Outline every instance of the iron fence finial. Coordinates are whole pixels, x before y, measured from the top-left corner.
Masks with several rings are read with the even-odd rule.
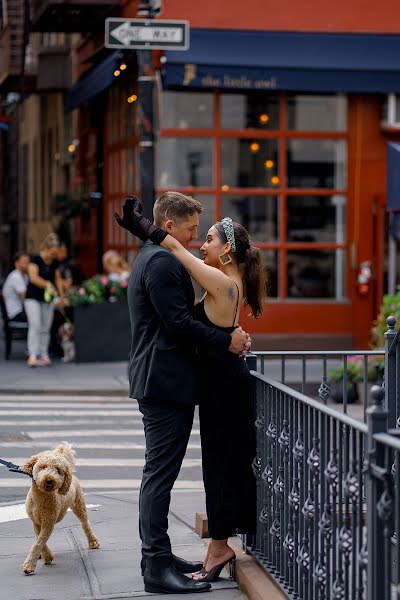
[[[371,395],[373,403],[374,406],[378,407],[382,407],[385,394],[384,390],[381,386],[377,385],[373,385],[371,389]]]
[[[387,318],[386,322],[388,326],[389,330],[394,330],[397,321],[396,317],[392,315]]]

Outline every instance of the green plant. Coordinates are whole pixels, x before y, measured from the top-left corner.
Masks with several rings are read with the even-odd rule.
[[[386,320],[390,316],[394,316],[397,318],[396,329],[399,329],[400,325],[400,285],[397,289],[396,294],[392,295],[387,294],[383,298],[379,313],[376,320],[373,323],[371,331],[371,347],[379,349],[384,347],[384,334],[388,329]]]
[[[364,381],[365,364],[364,355],[353,355],[348,357],[347,366],[347,380],[349,384],[358,383]],[[377,382],[383,380],[384,370],[384,356],[379,356],[369,355],[367,361],[367,380],[370,382]],[[341,365],[328,371],[328,380],[332,382],[342,381],[344,377],[344,366],[342,363]]]
[[[356,383],[362,381],[362,373],[359,365],[354,363],[349,360],[347,364],[347,381],[349,384]],[[343,364],[339,366],[328,371],[327,375],[330,382],[338,382],[344,380],[344,368]]]
[[[107,301],[111,302],[126,301],[127,297],[127,281],[116,281],[104,275],[97,275],[82,282],[81,286],[77,287],[73,287],[67,290],[66,297],[67,301],[70,306],[75,306],[85,304],[95,304]]]

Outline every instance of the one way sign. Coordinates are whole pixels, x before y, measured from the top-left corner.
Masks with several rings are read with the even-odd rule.
[[[105,47],[110,48],[141,49],[163,49],[186,50],[189,46],[189,21],[155,20],[126,19],[122,18],[107,18],[105,22]]]

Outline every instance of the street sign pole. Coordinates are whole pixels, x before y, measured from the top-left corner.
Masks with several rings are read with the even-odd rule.
[[[154,181],[155,177],[154,143],[155,139],[154,128],[154,114],[153,91],[155,76],[151,50],[144,49],[137,51],[138,63],[138,105],[140,126],[139,145],[139,180],[143,214],[152,221],[153,212],[153,208],[155,200],[155,185]],[[145,0],[139,4],[139,14],[148,18],[153,18],[154,15],[151,9],[151,0]]]
[[[159,15],[162,9],[162,0],[139,0],[138,19],[128,19],[116,17],[107,18],[105,22],[105,47],[114,49],[118,48],[126,50],[133,49],[137,51],[138,69],[138,106],[140,126],[139,143],[139,174],[140,192],[144,216],[152,219],[155,192],[154,177],[154,145],[155,141],[153,92],[155,77],[155,72],[152,60],[152,49],[160,49],[187,50],[189,46],[189,23],[185,21],[158,20],[152,21],[153,17]]]

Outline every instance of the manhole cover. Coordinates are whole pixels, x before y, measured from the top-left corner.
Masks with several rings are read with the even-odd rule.
[[[32,439],[28,434],[20,432],[0,432],[0,442],[15,442],[32,441]]]

